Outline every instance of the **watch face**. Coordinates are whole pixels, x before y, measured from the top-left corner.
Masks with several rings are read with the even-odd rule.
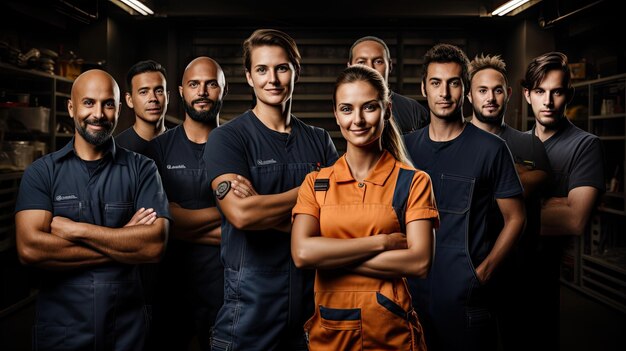
[[[231,185],[230,181],[223,181],[221,182],[220,182],[215,190],[215,194],[216,198],[220,200],[224,198],[229,191],[231,187]]]

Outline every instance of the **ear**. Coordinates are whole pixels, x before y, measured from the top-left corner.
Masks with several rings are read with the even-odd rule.
[[[333,114],[335,117],[335,121],[338,126],[339,126],[339,122],[337,114],[337,110],[335,109],[333,109]]]
[[[246,77],[248,84],[250,87],[254,88],[254,84],[252,79],[251,76],[250,72],[247,69],[246,71]]]
[[[392,105],[391,100],[387,105],[387,106],[384,111],[384,120],[389,120],[391,118],[392,114]]]
[[[421,84],[421,91],[423,96],[426,97],[427,97],[427,95],[424,83],[423,81]]]
[[[472,103],[472,96],[471,91],[467,94],[467,98],[470,103]]]
[[[507,87],[507,98],[505,103],[508,103],[512,95],[512,89],[509,85],[509,87]]]
[[[68,112],[71,118],[74,118],[73,107],[73,103],[71,99],[68,99],[67,104],[67,106]]]
[[[223,90],[223,92],[222,97],[226,96],[228,93],[228,83],[225,83]]]
[[[183,93],[183,87],[181,86],[178,87],[179,92],[179,96],[184,100]]]
[[[131,94],[127,92],[126,94],[125,92],[125,99],[127,106],[131,109],[135,108],[134,107],[131,96]]]
[[[167,106],[169,104],[170,98],[170,93],[168,90],[166,93],[166,100],[165,105]]]
[[[530,95],[530,90],[526,88],[524,88],[523,91],[524,96],[528,104],[531,104]]]

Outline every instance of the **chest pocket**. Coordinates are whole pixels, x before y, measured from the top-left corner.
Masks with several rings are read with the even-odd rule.
[[[78,201],[69,202],[65,202],[54,201],[53,204],[53,216],[59,216],[64,217],[70,219],[74,221],[80,221],[81,215],[82,203]]]
[[[405,220],[406,208],[413,178],[415,171],[400,168],[394,191],[392,202],[392,206],[398,220],[401,230],[401,232],[406,233],[406,225]],[[329,178],[333,168],[324,168],[318,173],[314,184],[314,188],[316,196],[316,200],[321,209],[323,204],[324,206],[326,193],[330,185]]]
[[[111,202],[105,204],[104,222],[104,226],[112,228],[118,228],[122,227],[127,224],[132,217],[134,204],[131,202]]]
[[[440,191],[435,195],[439,211],[454,214],[465,214],[469,209],[472,201],[472,197],[475,184],[475,178],[471,177],[448,174],[442,174],[440,180]]]

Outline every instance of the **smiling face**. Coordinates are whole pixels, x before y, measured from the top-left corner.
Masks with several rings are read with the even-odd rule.
[[[246,72],[246,76],[249,86],[251,86],[257,99],[257,104],[261,104],[273,106],[282,105],[292,98],[296,76],[294,66],[290,61],[286,51],[281,46],[275,46],[263,45],[255,47],[251,50],[251,70]]]
[[[355,82],[344,83],[337,87],[335,95],[335,100],[334,113],[342,134],[348,143],[348,148],[355,147],[381,147],[381,137],[383,130],[385,120],[389,118],[390,113],[381,100],[378,92],[372,85],[365,81],[353,81]]]
[[[564,114],[569,97],[569,92],[565,83],[566,79],[565,73],[560,70],[549,70],[546,74],[544,79],[533,89],[524,89],[524,94],[527,102],[531,105],[535,118],[536,122],[550,129],[556,126],[561,119],[564,118]]]
[[[126,94],[126,102],[129,108],[133,109],[136,117],[150,124],[155,124],[164,118],[167,111],[167,107],[169,99],[169,95],[167,91],[166,80],[162,73],[157,71],[150,71],[137,74],[132,79],[131,88],[131,92]]]
[[[226,86],[224,73],[218,65],[211,59],[207,57],[200,57],[195,59],[189,64],[184,73],[182,84],[179,88],[179,92],[183,100],[183,107],[187,116],[193,120],[198,122],[211,124],[216,128]]]
[[[458,63],[452,62],[441,63],[437,62],[431,62],[428,66],[425,79],[422,85],[422,93],[427,98],[428,104],[431,114],[438,118],[445,119],[454,119],[458,118],[462,108],[464,97],[464,86],[462,76],[463,72],[462,68]]]
[[[100,146],[110,139],[118,120],[120,109],[120,93],[118,85],[108,73],[100,70],[91,70],[82,74],[75,81],[72,87],[71,98],[68,102],[68,111],[70,115],[74,120],[76,131],[75,137],[84,139],[86,142],[95,146]]]
[[[471,81],[471,88],[468,96],[469,100],[472,104],[474,115],[478,120],[484,123],[495,124],[499,125],[502,121],[510,95],[510,89],[506,83],[505,77],[495,69],[488,68],[479,71],[475,73]]]

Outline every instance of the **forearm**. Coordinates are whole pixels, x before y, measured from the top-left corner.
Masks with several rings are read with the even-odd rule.
[[[111,258],[91,248],[83,246],[45,232],[39,232],[32,234],[30,239],[26,242],[18,240],[18,251],[20,254],[20,260],[23,264],[43,269],[58,270],[68,270],[81,267],[88,267],[113,262]]]
[[[284,224],[284,220],[290,220],[292,208],[295,206],[297,196],[298,188],[295,188],[283,193],[267,195],[254,195],[239,200],[230,211],[225,211],[225,216],[236,228],[244,230],[260,230],[278,227]]]
[[[554,201],[550,204],[543,207],[541,211],[541,235],[550,236],[577,235],[581,235],[583,232],[584,224],[580,223],[584,220],[576,215],[575,211],[567,203],[566,198],[560,198],[566,201],[558,202]]]
[[[160,218],[154,224],[148,225],[139,225],[120,228],[111,228],[85,223],[76,223],[72,231],[64,233],[70,241],[81,243],[103,253],[116,261],[129,264],[148,263],[153,263],[159,261],[164,251],[167,238],[168,224],[166,219]]]
[[[366,237],[347,239],[331,238],[318,236],[310,237],[303,240],[295,250],[295,258],[297,266],[301,268],[332,269],[355,264],[367,259],[385,250],[385,239],[384,235],[375,235]]]
[[[426,255],[415,252],[409,249],[404,250],[396,250],[383,252],[351,268],[355,273],[378,278],[393,278],[410,276],[425,277],[430,266],[430,257]]]
[[[185,209],[178,206],[170,206],[170,211],[174,221],[172,228],[172,235],[177,239],[200,244],[204,244],[219,245],[221,237],[221,217],[216,207],[212,207],[194,210],[190,209]]]
[[[512,251],[516,244],[524,228],[525,224],[524,217],[514,217],[516,218],[505,219],[505,223],[503,228],[499,234],[493,247],[487,256],[476,269],[478,275],[482,283],[488,282],[492,275],[505,259]]]

